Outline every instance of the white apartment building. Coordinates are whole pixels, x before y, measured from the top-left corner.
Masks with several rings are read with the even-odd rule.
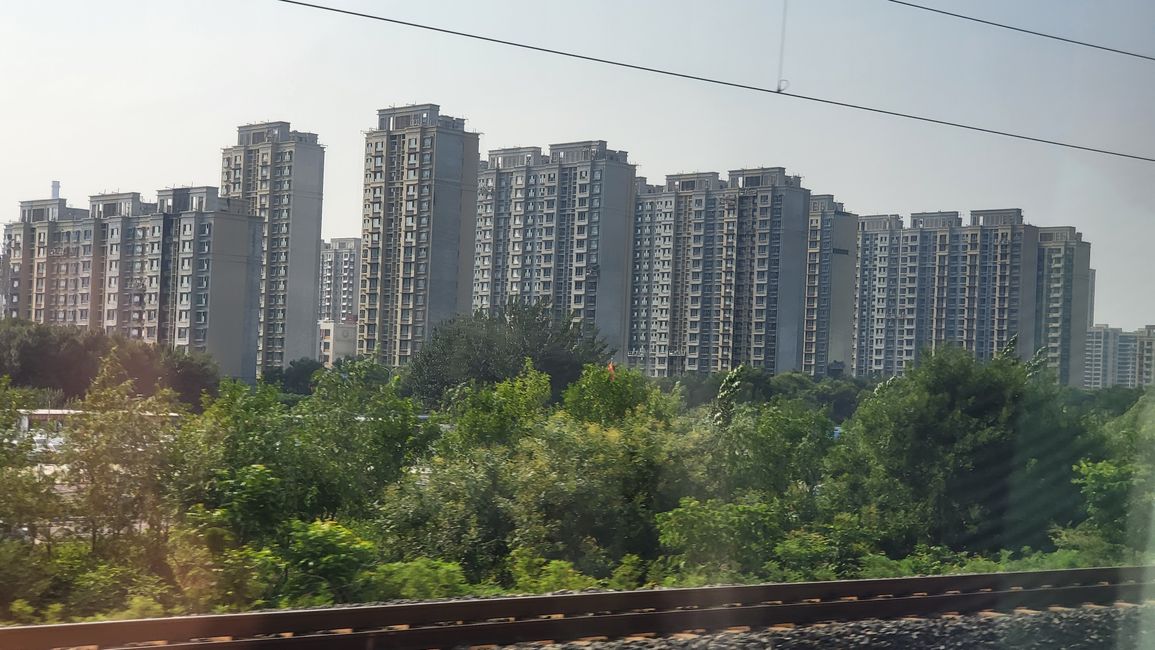
[[[983,361],[991,358],[1014,340],[1019,357],[1030,358],[1039,350],[1064,383],[1082,382],[1083,335],[1071,333],[1071,329],[1084,326],[1090,312],[1089,246],[1072,227],[1039,228],[1025,223],[1020,209],[973,210],[966,226],[958,212],[915,213],[908,228],[898,215],[864,216],[859,219],[858,258],[855,293],[854,372],[860,376],[889,376],[901,374],[908,363],[917,362],[920,351],[943,345],[959,345]]]
[[[608,149],[605,141],[587,141],[550,145],[547,155],[537,147],[492,150],[479,169],[471,309],[495,314],[513,302],[549,303],[556,319],[569,319],[587,328],[594,327],[615,351],[619,361],[625,358],[628,307],[630,235],[635,186],[635,167],[628,162],[627,152]]]
[[[320,262],[320,280],[319,319],[340,322],[355,322],[357,317],[357,301],[359,293],[361,240],[357,238],[335,238],[322,243]]]
[[[1094,325],[1086,332],[1086,350],[1082,386],[1087,389],[1099,389],[1114,386],[1122,386],[1130,388],[1155,386],[1155,324],[1135,331],[1126,331],[1106,325]]]
[[[323,319],[318,322],[319,336],[319,352],[318,359],[326,368],[331,368],[337,360],[356,356],[356,324],[337,321],[330,319]]]
[[[807,238],[809,229],[810,193],[796,176],[789,176],[782,167],[730,170],[728,180],[721,180],[717,172],[668,175],[664,185],[648,185],[640,178],[635,202],[628,362],[651,376],[666,376],[692,372],[722,372],[744,364],[776,373],[802,369]]]

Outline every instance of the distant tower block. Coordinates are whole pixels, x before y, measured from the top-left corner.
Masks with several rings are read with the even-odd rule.
[[[51,184],[52,189],[51,192],[51,198],[55,200],[60,199],[60,181],[54,179]]]

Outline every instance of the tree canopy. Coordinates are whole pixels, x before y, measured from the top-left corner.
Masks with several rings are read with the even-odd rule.
[[[17,410],[46,397],[43,392],[0,379],[0,585],[0,621],[40,622],[379,600],[572,589],[889,576],[960,571],[1082,566],[1149,561],[1151,514],[1155,498],[1155,395],[1123,390],[1094,393],[1064,389],[1042,370],[1007,353],[984,363],[957,349],[937,349],[904,376],[870,387],[840,378],[815,379],[794,373],[772,376],[743,367],[721,376],[655,382],[628,368],[607,368],[603,350],[573,372],[574,349],[563,355],[561,386],[517,338],[521,330],[501,320],[476,318],[462,326],[517,358],[467,354],[448,338],[439,343],[451,358],[484,359],[501,374],[460,374],[441,386],[431,409],[406,392],[412,378],[365,359],[309,371],[306,392],[286,400],[282,385],[223,382],[199,412],[185,409],[171,388],[141,391],[119,352],[109,349],[79,404],[86,412],[52,435],[19,430]],[[689,395],[713,385],[709,399]]]
[[[586,364],[604,365],[613,353],[595,332],[585,331],[576,323],[554,319],[548,305],[514,303],[495,316],[480,313],[457,317],[439,325],[408,366],[403,382],[403,390],[430,407],[440,406],[451,389],[471,383],[494,384],[518,375],[525,359],[530,359],[534,367],[549,376],[554,399],[559,398],[566,387],[580,376]]]

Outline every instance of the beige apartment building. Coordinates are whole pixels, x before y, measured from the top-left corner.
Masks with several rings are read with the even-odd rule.
[[[319,336],[319,354],[318,359],[326,368],[331,368],[336,361],[356,356],[356,325],[352,323],[341,322],[330,319],[323,319],[318,322]]]
[[[423,104],[379,110],[375,128],[366,133],[364,156],[365,176],[357,350],[360,355],[370,355],[391,366],[407,365],[430,335],[434,325],[471,309],[477,201],[478,134],[465,130],[465,119],[442,115],[438,105]]]
[[[215,358],[223,375],[249,380],[254,379],[261,223],[249,214],[246,202],[219,198],[215,187],[160,189],[155,203],[144,202],[136,192],[90,196],[90,210],[68,208],[64,199],[22,202],[20,220],[5,227],[5,246],[8,268],[7,316],[47,324],[80,326],[172,348],[209,353]]]
[[[318,261],[320,257],[322,200],[324,169],[324,149],[315,133],[292,131],[290,123],[279,121],[238,126],[236,144],[222,149],[221,196],[246,200],[252,213],[262,219],[262,263],[258,277],[260,292],[257,368],[283,368],[292,360],[304,357],[315,358],[317,349],[317,307],[320,298]]]
[[[492,150],[480,166],[477,195],[471,306],[473,310],[496,314],[510,302],[549,303],[556,319],[571,320],[587,329],[592,328],[609,343],[619,361],[624,361],[627,342],[631,218],[635,191],[635,166],[629,163],[627,152],[609,149],[605,141],[586,141],[551,145],[546,155],[537,147]]]
[[[728,371],[742,364],[777,373],[801,369],[803,360],[804,298],[811,196],[798,177],[788,175],[783,168],[732,169],[726,181],[716,172],[668,175],[664,185],[648,185],[640,178],[635,199],[628,364],[652,376]]]
[[[338,322],[351,323],[357,320],[357,301],[359,293],[361,240],[357,238],[334,238],[322,243],[320,262],[320,296],[318,310],[318,318],[322,320],[328,319]]]

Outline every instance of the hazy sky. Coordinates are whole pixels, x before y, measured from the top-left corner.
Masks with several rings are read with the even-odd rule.
[[[286,119],[297,129],[316,132],[327,147],[324,218],[325,237],[359,235],[363,131],[374,126],[376,108],[431,101],[482,134],[481,149],[596,138],[629,152],[640,174],[654,180],[674,172],[783,165],[815,193],[831,193],[857,214],[1020,207],[1034,225],[1076,225],[1092,243],[1092,266],[1098,269],[1096,320],[1130,328],[1155,322],[1155,194],[1155,165],[876,116],[768,95],[585,63],[263,0],[1,0],[0,5],[0,115],[5,131],[0,173],[0,217],[16,219],[19,200],[46,197],[55,178],[72,205],[86,207],[88,195],[107,191],[140,191],[150,198],[159,187],[219,183],[219,149],[234,143],[237,124]],[[790,5],[784,75],[798,92],[1155,157],[1155,62],[1090,50],[951,19],[877,0],[794,0]],[[458,1],[316,0],[334,6],[756,85],[776,85],[781,4],[778,0],[715,0]],[[932,6],[1155,55],[1155,3],[1148,0],[924,0]]]

